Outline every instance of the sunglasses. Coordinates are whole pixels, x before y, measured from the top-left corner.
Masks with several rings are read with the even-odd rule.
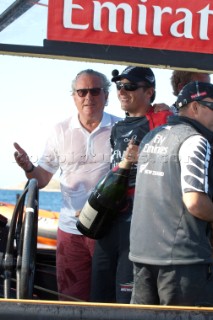
[[[140,85],[136,83],[128,83],[116,82],[116,86],[117,90],[125,89],[123,90],[128,91],[135,91],[139,88],[145,88],[149,87],[145,85]]]
[[[199,103],[200,104],[207,107],[212,110],[213,110],[213,102],[205,101],[198,101]]]
[[[77,93],[79,97],[87,97],[85,96],[89,93],[88,92],[93,96],[99,96],[101,92],[104,88],[90,88],[88,89],[79,89],[75,90]]]

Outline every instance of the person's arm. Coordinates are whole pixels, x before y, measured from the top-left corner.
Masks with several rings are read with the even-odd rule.
[[[170,110],[170,108],[167,104],[163,103],[155,103],[157,104],[153,104],[154,111],[155,113],[166,110]]]
[[[199,192],[188,192],[183,194],[183,201],[188,211],[194,216],[202,220],[210,222],[213,222],[213,203],[206,193]]]
[[[38,182],[38,186],[39,188],[43,188],[48,184],[51,179],[53,175],[53,174],[45,170],[39,166],[36,167],[30,160],[29,157],[24,149],[22,149],[18,143],[14,143],[14,146],[16,150],[14,154],[15,159],[17,163],[25,172],[26,177],[29,179],[35,178]]]
[[[209,163],[211,148],[207,140],[205,140],[202,136],[197,134],[190,137],[183,143],[179,151],[179,157],[181,168],[181,178],[182,198],[185,205],[189,212],[194,216],[205,221],[213,222],[213,204],[212,200],[208,195],[208,190],[209,180],[208,176],[209,168]],[[202,152],[198,152],[200,151],[202,145]]]

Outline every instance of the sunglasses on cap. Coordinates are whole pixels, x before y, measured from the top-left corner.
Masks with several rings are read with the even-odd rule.
[[[86,89],[79,89],[75,90],[77,93],[79,97],[87,97],[85,96],[89,93],[88,92],[93,96],[97,96],[100,95],[101,91],[105,88],[90,88]]]
[[[128,91],[135,91],[139,88],[145,88],[149,87],[145,85],[140,85],[136,83],[128,83],[116,82],[116,86],[117,90],[125,89],[123,90]]]
[[[202,101],[198,101],[198,103],[209,108],[209,109],[213,110],[213,102],[206,101],[200,100]]]

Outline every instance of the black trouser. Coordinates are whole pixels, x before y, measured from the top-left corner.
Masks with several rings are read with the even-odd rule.
[[[93,258],[92,269],[91,301],[98,302],[107,302],[130,303],[132,289],[133,273],[133,263],[128,259],[129,249],[129,239],[130,221],[125,221],[119,218],[114,221],[109,233],[101,239],[96,241],[95,250]]]
[[[131,303],[138,304],[166,305],[187,306],[213,306],[213,282],[212,265],[207,265],[203,264],[197,265],[181,265],[161,266],[157,266],[135,263],[134,264],[134,282]]]

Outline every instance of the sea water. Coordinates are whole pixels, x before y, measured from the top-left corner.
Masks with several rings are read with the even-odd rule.
[[[39,208],[42,209],[59,212],[61,207],[61,193],[59,192],[51,191],[39,191]],[[21,195],[23,191],[21,190],[10,190],[0,189],[0,202],[4,202],[12,204],[16,204],[17,198],[17,197]]]

